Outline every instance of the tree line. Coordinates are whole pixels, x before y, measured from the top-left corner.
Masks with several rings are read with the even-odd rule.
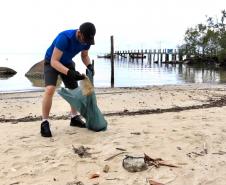
[[[193,27],[187,29],[185,33],[184,40],[184,44],[183,44],[178,48],[191,59],[198,59],[202,61],[210,60],[212,61],[226,64],[226,31],[225,27],[226,27],[225,21],[226,17],[226,11],[222,9],[220,19],[206,16],[206,23],[201,23]]]

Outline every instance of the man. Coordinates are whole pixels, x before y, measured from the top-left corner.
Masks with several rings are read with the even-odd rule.
[[[75,64],[71,59],[80,52],[82,61],[92,73],[94,76],[94,70],[89,58],[88,51],[91,45],[94,45],[94,38],[96,31],[94,24],[87,22],[80,25],[79,29],[71,30],[67,30],[62,32],[56,37],[51,45],[47,50],[45,56],[44,74],[45,86],[45,90],[42,103],[42,113],[41,134],[44,137],[52,137],[48,119],[50,111],[52,104],[52,100],[56,87],[58,75],[60,76],[66,88],[73,89],[78,87],[77,81],[82,80],[86,77],[75,70]],[[83,128],[85,127],[85,123],[82,121],[75,108],[71,107],[71,119],[70,126],[75,126]]]

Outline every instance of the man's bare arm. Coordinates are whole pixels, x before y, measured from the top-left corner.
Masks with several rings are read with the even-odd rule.
[[[85,66],[89,66],[87,65],[91,64],[89,55],[88,54],[88,50],[85,50],[81,52],[81,58]]]
[[[63,54],[63,52],[57,48],[55,47],[53,51],[53,53],[51,59],[51,66],[57,70],[58,71],[66,75],[67,75],[69,69],[60,63],[60,60]]]

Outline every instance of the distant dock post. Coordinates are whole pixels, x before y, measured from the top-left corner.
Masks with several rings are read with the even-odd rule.
[[[113,89],[114,85],[114,40],[113,36],[110,37],[111,41],[111,86]]]
[[[142,48],[141,53],[141,58],[143,64],[144,53]]]
[[[163,60],[163,53],[161,48],[160,50],[160,61],[162,64]]]

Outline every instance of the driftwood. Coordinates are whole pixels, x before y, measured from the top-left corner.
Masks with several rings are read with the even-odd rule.
[[[153,165],[157,168],[159,168],[161,166],[165,166],[177,168],[180,167],[172,164],[169,164],[165,162],[165,161],[160,158],[158,158],[154,159],[145,154],[144,153],[144,158],[145,164],[146,162],[149,166]]]
[[[203,145],[203,150],[199,152],[191,152],[186,154],[188,157],[193,158],[191,157],[203,156],[208,154],[208,150],[207,145],[205,142]]]
[[[111,180],[120,180],[120,178],[107,178],[105,179],[110,181]]]
[[[118,150],[122,151],[126,151],[126,149],[120,148],[115,148]]]
[[[226,152],[224,151],[218,151],[220,152],[211,153],[213,154],[222,155],[226,154]]]
[[[121,152],[119,153],[118,153],[104,160],[104,161],[108,161],[114,158],[119,155],[126,153],[127,152]]]

